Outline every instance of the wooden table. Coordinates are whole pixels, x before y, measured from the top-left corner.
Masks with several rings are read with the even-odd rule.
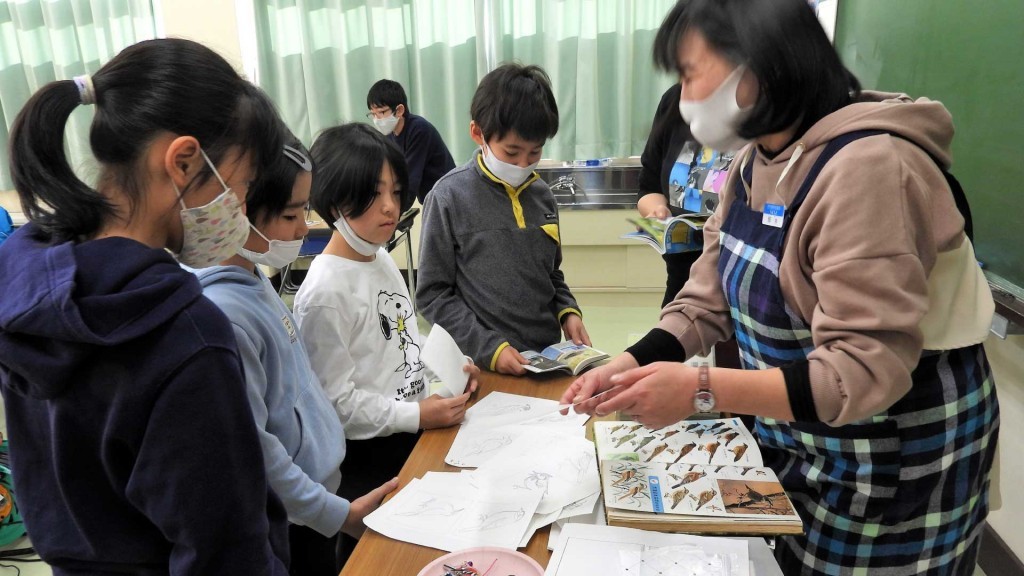
[[[341,573],[342,576],[365,576],[379,574],[393,576],[415,576],[426,564],[446,554],[445,551],[394,540],[367,528]],[[458,431],[458,427],[425,431],[399,474],[400,488],[429,471],[457,472],[462,469],[446,465],[444,459]],[[471,404],[481,399],[491,392],[496,391],[557,400],[573,380],[571,376],[557,377],[511,377],[484,371],[480,378],[480,388]],[[536,532],[525,549],[519,549],[534,559],[542,566],[546,566],[552,554],[547,550],[549,526],[545,526]]]

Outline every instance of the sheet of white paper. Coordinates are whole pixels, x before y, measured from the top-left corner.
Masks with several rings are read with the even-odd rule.
[[[594,526],[602,526],[606,525],[606,517],[603,499],[599,498],[592,512],[588,514],[584,515],[558,519],[552,526],[552,535],[549,536],[548,549],[553,551],[557,543],[561,528],[570,523],[575,523]]]
[[[592,514],[602,493],[598,492],[565,506],[559,513],[558,519],[561,519]]]
[[[543,497],[537,511],[542,514],[548,514],[599,491],[600,483],[593,443],[586,439],[573,436],[561,436],[539,431],[518,436],[494,458],[482,464],[470,478],[477,487],[487,486],[491,490],[511,492],[531,491],[541,493]]]
[[[449,398],[462,394],[465,390],[469,377],[468,373],[463,371],[463,366],[468,362],[452,337],[442,326],[435,324],[431,329],[424,343],[419,357],[426,365],[444,384],[444,391],[441,395]]]
[[[557,510],[549,514],[539,514],[535,513],[524,535],[519,544],[519,548],[526,547],[536,531],[546,525],[551,524],[556,520],[560,511]]]
[[[495,427],[513,424],[534,419],[540,416],[548,416],[558,405],[557,401],[512,394],[497,391],[489,394],[466,410],[463,426],[486,426]]]
[[[609,573],[609,566],[619,566],[620,551],[641,551],[649,549],[677,546],[697,546],[700,550],[713,553],[740,553],[749,560],[744,563],[741,559],[736,565],[748,567],[746,572],[753,576],[783,576],[763,538],[720,538],[661,533],[634,529],[604,526],[594,526],[567,521],[560,529],[560,536],[544,576],[578,576]]]
[[[439,489],[442,482],[428,481],[429,487],[420,486],[424,482],[418,479],[412,481],[390,500],[364,518],[365,525],[384,535],[399,540],[448,551],[479,546],[495,546],[513,549],[517,547],[532,518],[539,500],[539,495],[528,491],[502,495]]]

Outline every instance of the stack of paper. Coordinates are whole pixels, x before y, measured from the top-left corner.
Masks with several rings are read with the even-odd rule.
[[[514,549],[526,545],[537,529],[561,519],[592,513],[600,497],[600,481],[594,444],[584,438],[587,416],[571,413],[562,417],[555,401],[498,392],[493,392],[469,409],[445,461],[452,465],[478,468],[457,473],[430,473],[406,486],[394,497],[365,519],[367,526],[392,538],[449,551],[470,546],[497,546]]]

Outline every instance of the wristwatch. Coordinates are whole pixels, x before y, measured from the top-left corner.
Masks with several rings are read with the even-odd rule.
[[[709,368],[707,363],[702,363],[698,369],[698,387],[694,394],[693,405],[696,412],[703,414],[707,414],[713,411],[715,407],[715,397],[710,388],[709,379]]]

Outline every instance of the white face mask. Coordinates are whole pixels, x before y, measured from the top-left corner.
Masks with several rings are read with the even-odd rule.
[[[182,248],[177,258],[180,262],[193,268],[204,268],[221,262],[235,254],[244,244],[248,237],[249,223],[241,208],[241,202],[225,183],[204,151],[200,150],[202,156],[225,191],[207,204],[191,208],[186,208],[177,186],[172,182],[172,186],[179,197],[179,203],[182,208],[180,214],[183,230]]]
[[[740,109],[736,99],[737,92],[745,67],[741,65],[734,70],[713,93],[703,100],[697,101],[681,99],[679,105],[680,114],[689,125],[691,132],[698,142],[705,146],[721,152],[737,151],[749,142],[737,134],[736,129],[748,116],[753,106]]]
[[[278,269],[284,268],[296,260],[303,244],[303,240],[285,241],[275,239],[271,240],[250,223],[251,229],[262,238],[268,242],[270,248],[264,253],[253,252],[243,247],[238,250],[238,254],[250,262]]]
[[[484,151],[483,158],[485,165],[496,177],[515,188],[517,188],[530,177],[539,163],[539,161],[526,167],[521,167],[517,165],[504,162],[496,158],[493,152],[485,142],[482,147]]]
[[[373,123],[375,127],[381,134],[386,136],[393,133],[400,119],[393,114],[383,118],[373,118]]]
[[[341,216],[335,221],[334,226],[339,232],[351,248],[363,256],[369,257],[375,255],[383,245],[369,242],[361,238],[357,234],[351,227],[344,216]]]

